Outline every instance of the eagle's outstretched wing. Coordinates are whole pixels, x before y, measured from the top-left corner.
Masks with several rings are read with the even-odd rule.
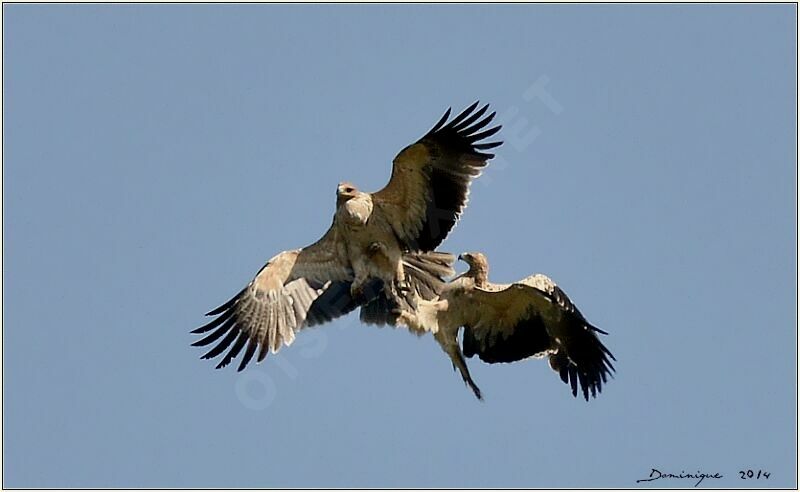
[[[534,275],[514,284],[486,289],[474,288],[468,299],[451,305],[448,310],[463,311],[463,350],[466,357],[477,355],[487,363],[511,362],[530,357],[549,357],[550,366],[558,373],[563,381],[571,385],[573,395],[577,396],[578,385],[587,401],[590,393],[595,398],[614,369],[611,360],[616,360],[599,339],[597,333],[607,334],[590,324],[560,288],[550,279],[543,275]]]
[[[499,146],[502,142],[480,142],[498,132],[501,126],[485,129],[495,116],[494,112],[484,117],[488,104],[477,110],[478,101],[448,122],[450,108],[435,126],[417,142],[403,149],[394,159],[392,173],[389,183],[381,190],[372,194],[373,201],[385,215],[401,242],[410,250],[432,251],[444,240],[459,218],[468,201],[469,186],[494,155],[483,151]]]
[[[277,352],[282,344],[287,346],[293,342],[296,332],[303,327],[326,322],[356,309],[362,303],[354,301],[350,295],[350,286],[353,276],[344,258],[337,236],[337,228],[332,226],[321,240],[305,248],[283,252],[270,259],[247,286],[230,300],[206,315],[216,316],[215,320],[191,332],[197,334],[213,331],[192,345],[205,346],[221,340],[202,358],[209,359],[217,356],[229,349],[216,368],[227,366],[244,348],[245,352],[238,369],[243,370],[258,350],[258,361],[263,360],[269,351]]]

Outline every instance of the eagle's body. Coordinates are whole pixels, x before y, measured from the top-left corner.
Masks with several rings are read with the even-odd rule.
[[[333,226],[339,229],[341,236],[346,238],[344,262],[348,263],[353,272],[353,281],[350,292],[355,296],[359,296],[365,283],[372,279],[380,279],[388,296],[397,296],[397,289],[403,290],[407,289],[402,261],[402,256],[405,248],[399,242],[385,216],[381,214],[374,214],[374,205],[370,194],[356,191],[351,198],[346,198],[337,208]],[[353,190],[352,185],[342,184],[340,190],[345,186]]]
[[[209,313],[218,317],[192,333],[212,332],[193,344],[199,346],[217,343],[203,358],[213,358],[228,350],[217,367],[224,367],[245,350],[239,369],[243,370],[258,349],[258,361],[281,346],[291,344],[297,331],[307,326],[323,323],[363,306],[362,320],[372,323],[394,323],[397,311],[410,309],[413,299],[433,299],[444,284],[444,278],[452,274],[453,256],[434,251],[453,228],[467,204],[470,184],[493,155],[482,151],[499,146],[501,142],[479,142],[499,131],[500,127],[485,129],[496,114],[484,115],[489,105],[477,109],[477,102],[448,122],[450,110],[421,139],[402,150],[394,159],[391,178],[384,188],[374,193],[363,193],[347,182],[339,183],[333,223],[321,239],[307,247],[283,252],[273,257],[244,289],[228,302]]]
[[[563,291],[545,275],[537,274],[511,284],[494,284],[488,281],[488,263],[481,253],[466,253],[461,256],[471,266],[468,271],[443,287],[438,298],[416,300],[415,308],[401,311],[398,322],[417,332],[430,331],[479,399],[482,394],[471,378],[464,357],[476,355],[486,363],[512,362],[532,358],[549,357],[550,367],[557,372],[565,383],[571,384],[573,395],[577,395],[579,385],[586,400],[597,395],[613,369],[613,356],[597,337],[597,333],[605,333],[588,322]],[[458,341],[458,332],[463,328],[463,353]]]

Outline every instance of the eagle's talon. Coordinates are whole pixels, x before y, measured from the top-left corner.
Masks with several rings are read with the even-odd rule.
[[[350,289],[350,296],[355,300],[359,300],[363,298],[364,288],[363,284],[358,284],[352,283]]]
[[[412,327],[417,326],[416,319],[414,315],[408,311],[404,309],[398,307],[391,310],[391,313],[397,317],[397,321],[408,326]]]

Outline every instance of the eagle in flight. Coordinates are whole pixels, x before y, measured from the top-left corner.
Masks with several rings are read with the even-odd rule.
[[[571,385],[572,395],[577,396],[579,385],[585,399],[596,397],[614,370],[611,360],[616,360],[596,335],[607,333],[589,323],[564,292],[548,276],[536,274],[509,285],[494,284],[488,281],[488,261],[482,253],[463,253],[458,257],[469,265],[469,270],[443,287],[437,299],[418,299],[413,310],[402,309],[396,322],[419,334],[431,332],[478,399],[482,399],[481,391],[471,378],[464,356],[469,357],[476,355],[483,361],[489,363],[508,363],[532,357],[549,357],[550,367],[558,373],[563,382]],[[456,337],[463,326],[463,353]]]
[[[399,312],[412,310],[416,299],[433,300],[445,284],[445,278],[453,274],[451,255],[435,251],[457,222],[467,203],[471,181],[479,175],[493,154],[485,152],[503,143],[483,141],[499,131],[501,126],[488,127],[496,113],[487,114],[488,104],[479,108],[478,101],[450,120],[450,109],[421,139],[405,148],[395,157],[390,180],[384,188],[374,193],[361,192],[351,183],[343,182],[338,185],[333,223],[321,239],[307,247],[281,252],[269,260],[246,287],[226,303],[206,314],[216,318],[191,333],[206,335],[192,345],[205,346],[217,343],[201,358],[210,359],[225,353],[216,368],[225,367],[245,350],[237,370],[243,370],[257,352],[260,363],[270,351],[276,353],[282,345],[291,345],[299,329],[332,320],[362,306],[362,320],[373,323],[394,323]]]

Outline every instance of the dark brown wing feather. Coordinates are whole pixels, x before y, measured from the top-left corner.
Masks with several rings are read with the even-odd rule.
[[[564,382],[570,385],[574,396],[581,390],[585,399],[596,396],[615,370],[611,361],[616,359],[600,340],[596,334],[605,332],[591,325],[563,291],[545,275],[534,275],[507,287],[488,290],[473,288],[468,300],[450,307],[465,312],[464,321],[463,350],[466,357],[476,356],[488,363],[512,362],[534,356],[549,356],[550,367],[556,371]]]
[[[523,318],[518,321],[509,336],[505,338],[501,336],[491,338],[487,337],[478,337],[470,326],[465,326],[462,340],[464,356],[469,357],[476,355],[483,361],[489,363],[508,363],[517,361],[542,354],[552,348],[552,341],[547,332],[543,321],[538,315],[533,314],[528,317]]]
[[[448,122],[450,114],[449,109],[436,125],[418,141],[402,150],[394,160],[391,180],[385,187],[372,195],[374,202],[385,215],[401,242],[410,250],[432,251],[442,243],[459,219],[467,203],[471,181],[476,178],[494,155],[483,151],[499,146],[503,142],[481,142],[499,131],[501,126],[488,127],[495,116],[495,112],[486,115],[488,104],[476,110],[477,102]]]
[[[430,176],[430,194],[427,204],[425,218],[415,245],[417,249],[425,251],[433,250],[440,245],[455,225],[468,202],[469,188],[471,181],[480,174],[480,171],[495,154],[481,151],[501,146],[501,141],[479,143],[482,139],[490,137],[502,129],[499,125],[486,129],[495,116],[495,112],[477,121],[488,110],[488,104],[474,112],[479,103],[476,102],[447,124],[437,124],[419,141],[429,146],[434,163]]]

